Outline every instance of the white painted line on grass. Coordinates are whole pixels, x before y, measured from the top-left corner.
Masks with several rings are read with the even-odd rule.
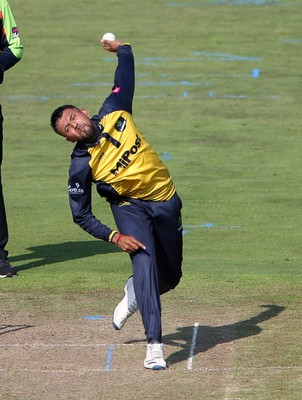
[[[187,370],[192,370],[193,362],[193,358],[195,350],[197,334],[198,332],[199,323],[197,321],[194,325],[193,332],[192,341],[190,351],[187,368],[189,369]]]

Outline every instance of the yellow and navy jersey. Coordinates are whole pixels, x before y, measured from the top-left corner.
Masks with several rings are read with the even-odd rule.
[[[18,27],[17,26],[13,15],[7,0],[0,0],[0,84],[3,80],[3,72],[7,70],[13,66],[22,58],[23,54],[23,45],[21,44]]]
[[[131,46],[123,43],[117,50],[118,64],[115,74],[114,83],[111,93],[104,102],[98,114],[91,118],[98,128],[98,140],[93,144],[77,143],[72,153],[69,174],[69,183],[68,187],[71,207],[74,221],[93,236],[105,240],[110,240],[114,231],[104,225],[93,216],[91,206],[91,196],[92,182],[96,185],[97,191],[101,196],[106,198],[109,202],[114,202],[133,198],[146,201],[167,201],[175,194],[175,189],[169,172],[158,156],[135,125],[132,115],[132,103],[134,92],[134,61]]]

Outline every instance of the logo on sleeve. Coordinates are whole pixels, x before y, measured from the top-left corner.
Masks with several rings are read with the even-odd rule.
[[[120,92],[120,87],[116,86],[112,89],[112,93],[116,93],[116,94]]]
[[[79,195],[84,194],[84,190],[81,188],[79,183],[75,183],[75,187],[71,187],[71,185],[68,186],[68,190],[69,194],[74,194]]]
[[[115,129],[119,132],[123,132],[126,128],[126,120],[124,118],[120,117],[116,123],[115,125]]]
[[[13,27],[12,30],[12,36],[14,39],[18,37],[19,37],[19,32],[18,27]]]

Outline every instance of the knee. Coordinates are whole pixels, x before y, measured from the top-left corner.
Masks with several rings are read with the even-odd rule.
[[[182,273],[180,272],[181,273],[176,276],[172,276],[174,277],[170,279],[169,282],[164,282],[160,281],[159,284],[159,290],[161,295],[168,292],[169,291],[175,289],[179,283],[182,276]]]
[[[178,285],[180,281],[182,276],[182,272],[181,272],[176,276],[175,276],[171,283],[171,289],[173,289]]]

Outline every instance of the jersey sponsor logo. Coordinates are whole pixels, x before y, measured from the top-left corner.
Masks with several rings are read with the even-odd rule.
[[[119,132],[123,132],[126,128],[126,120],[122,117],[120,117],[116,123],[115,125],[115,129]]]
[[[116,176],[119,172],[121,169],[125,169],[131,162],[132,155],[136,154],[141,144],[141,139],[136,134],[136,138],[135,143],[130,149],[125,151],[120,158],[113,169],[111,169],[111,173]]]
[[[19,32],[18,27],[13,27],[12,30],[12,37],[15,38],[19,37]]]
[[[71,185],[68,186],[68,190],[69,194],[74,194],[79,195],[84,193],[84,190],[81,188],[79,183],[75,183],[75,187],[71,187]]]

